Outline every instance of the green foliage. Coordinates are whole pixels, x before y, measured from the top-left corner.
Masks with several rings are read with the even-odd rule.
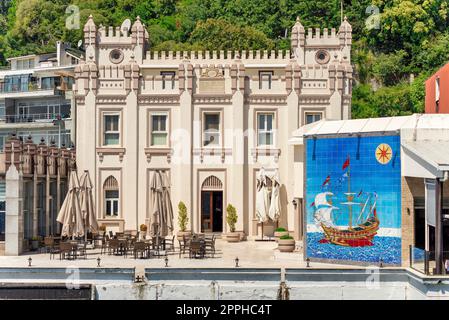
[[[236,210],[236,208],[230,204],[227,207],[226,212],[227,210],[226,220],[229,226],[230,230],[230,232],[235,232],[235,224],[237,223],[238,217]]]
[[[221,50],[264,49],[290,49],[290,31],[298,14],[305,28],[339,27],[340,21],[340,1],[284,0],[275,1],[269,0],[13,0],[0,2],[0,65],[4,65],[7,57],[52,51],[57,40],[70,42],[74,45],[83,37],[82,26],[91,13],[98,25],[120,25],[126,17],[134,20],[139,15],[149,30],[151,49],[159,51]],[[425,77],[449,61],[449,2],[445,0],[344,0],[344,10],[353,28],[352,60],[355,67],[355,78],[352,117],[357,117],[407,114],[423,110],[423,85]],[[69,15],[65,9],[70,5],[77,5],[80,10],[80,30],[68,30],[64,25]],[[380,9],[380,28],[367,28],[366,23],[373,17],[368,9],[373,4]],[[415,82],[409,83],[410,73],[415,76]]]
[[[284,235],[279,238],[281,240],[293,240],[294,238],[292,236],[288,235]]]
[[[280,227],[280,228],[275,229],[275,232],[284,232],[288,231],[284,228]]]
[[[189,220],[188,218],[186,205],[181,201],[178,205],[178,223],[180,230],[180,231],[185,232],[187,228],[187,225]]]

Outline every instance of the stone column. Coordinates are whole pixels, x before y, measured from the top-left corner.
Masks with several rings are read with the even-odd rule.
[[[21,173],[17,169],[15,164],[11,164],[6,174],[6,201],[5,234],[5,255],[10,256],[17,256],[21,254],[23,249],[24,228],[23,227],[23,197],[22,193],[23,185],[23,178]]]

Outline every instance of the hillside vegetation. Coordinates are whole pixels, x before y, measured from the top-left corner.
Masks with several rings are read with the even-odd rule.
[[[4,0],[0,3],[0,63],[5,65],[7,57],[24,54],[54,50],[55,41],[61,39],[76,44],[82,37],[82,27],[88,16],[92,13],[97,24],[119,26],[125,18],[135,19],[139,15],[149,30],[152,50],[184,50],[271,49],[288,49],[290,32],[297,15],[306,28],[338,27],[340,23],[340,0],[314,1],[310,0],[113,0]],[[448,0],[344,0],[344,11],[353,27],[353,62],[356,72],[352,114],[354,118],[402,115],[424,111],[424,81],[433,72],[449,60]],[[79,8],[80,20],[80,29],[66,29],[66,21],[74,11],[67,7],[74,4]]]

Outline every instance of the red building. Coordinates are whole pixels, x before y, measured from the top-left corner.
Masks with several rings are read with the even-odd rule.
[[[448,63],[427,80],[425,84],[426,88],[425,109],[425,113],[449,113],[449,63]]]

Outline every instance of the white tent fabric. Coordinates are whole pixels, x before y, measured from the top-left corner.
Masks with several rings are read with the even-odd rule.
[[[81,186],[80,198],[81,210],[84,223],[84,230],[87,234],[87,231],[93,232],[97,232],[98,228],[98,224],[95,212],[95,208],[94,204],[92,191],[93,187],[90,177],[89,173],[86,169],[80,179],[80,188]]]
[[[69,187],[68,192],[59,212],[57,219],[58,222],[62,224],[61,235],[67,237],[80,237],[84,236],[84,230],[83,221],[79,197],[80,186],[77,174],[75,170],[70,172]]]

